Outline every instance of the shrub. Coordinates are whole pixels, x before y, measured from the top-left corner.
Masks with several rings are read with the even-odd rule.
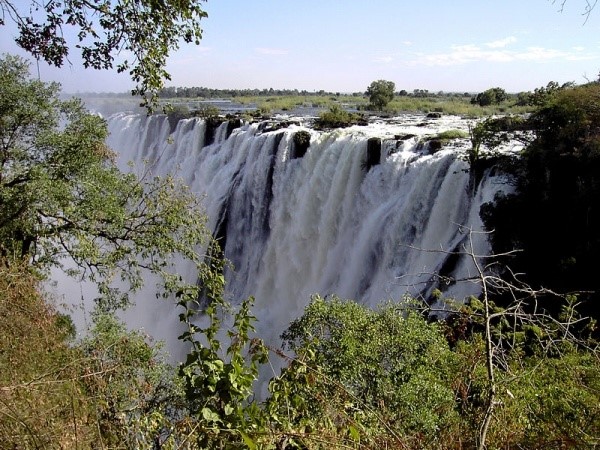
[[[202,105],[193,113],[198,117],[199,117],[203,119],[207,119],[215,117],[219,117],[220,111],[216,106],[207,104],[208,105]]]
[[[298,361],[271,384],[272,397],[269,401],[272,414],[288,412],[296,426],[310,420],[313,427],[348,427],[352,424],[363,431],[366,444],[369,435],[387,436],[392,442],[399,435],[407,442],[433,442],[452,427],[457,417],[454,410],[454,394],[451,388],[453,373],[454,357],[438,324],[428,323],[418,314],[395,304],[386,304],[373,311],[350,301],[343,301],[335,297],[326,300],[316,295],[307,307],[302,317],[294,321],[282,336],[287,346],[298,355]],[[285,401],[281,396],[288,388],[289,396]]]
[[[347,112],[338,105],[332,105],[328,112],[321,113],[314,126],[319,129],[326,129],[347,127],[355,124],[359,122],[361,118],[359,115]]]
[[[168,119],[171,130],[174,131],[177,125],[180,120],[185,119],[191,117],[191,113],[188,107],[184,105],[176,105],[170,107],[167,112]]]

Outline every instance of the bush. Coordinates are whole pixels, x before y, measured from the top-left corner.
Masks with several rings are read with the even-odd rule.
[[[327,129],[347,127],[358,123],[362,119],[359,115],[347,112],[338,105],[332,105],[328,112],[321,113],[314,126],[318,129]]]
[[[198,108],[194,113],[194,115],[198,117],[203,119],[207,119],[215,117],[217,117],[220,115],[220,111],[216,106],[207,104],[208,105],[203,105]]]
[[[304,156],[310,145],[311,136],[309,132],[305,130],[302,130],[295,133],[293,137],[293,148],[291,153],[291,159],[297,158],[301,158]]]
[[[40,293],[39,280],[30,273],[26,265],[13,265],[9,268],[1,264],[0,269],[0,375],[0,431],[3,448],[92,448],[96,442],[130,448],[151,448],[155,438],[172,418],[168,413],[181,405],[173,380],[173,371],[163,362],[156,349],[139,333],[126,331],[125,326],[110,315],[99,315],[94,318],[94,325],[89,337],[82,342],[73,342],[73,325],[68,317],[58,313]]]
[[[436,136],[437,139],[445,140],[464,139],[469,137],[469,133],[462,130],[458,130],[454,129],[452,130],[448,130],[438,133]]]
[[[350,301],[343,301],[335,297],[326,300],[316,295],[307,307],[302,317],[294,321],[282,336],[287,346],[295,352],[302,363],[293,364],[279,379],[272,382],[270,405],[274,415],[288,410],[296,424],[308,420],[314,421],[312,426],[322,426],[329,423],[331,427],[356,425],[367,435],[384,436],[393,441],[393,434],[403,436],[404,442],[416,441],[420,445],[437,440],[442,434],[451,430],[457,418],[454,408],[454,393],[451,389],[455,360],[438,323],[428,323],[418,314],[395,304],[386,304],[374,311]],[[281,397],[282,390],[291,389],[289,398],[284,401]],[[307,365],[309,372],[302,372],[303,364]],[[394,429],[391,436],[386,428]]]
[[[191,113],[188,107],[184,105],[174,105],[176,106],[171,106],[167,112],[167,115],[171,131],[174,131],[179,121],[191,117]]]
[[[72,326],[49,305],[45,302],[39,291],[39,281],[28,269],[26,264],[7,267],[2,260],[0,266],[0,368],[0,434],[2,438],[1,448],[51,448],[60,446],[73,447],[77,441],[82,448],[96,441],[97,436],[94,424],[85,420],[92,409],[90,403],[82,391],[78,379],[82,364],[82,354],[70,345]]]

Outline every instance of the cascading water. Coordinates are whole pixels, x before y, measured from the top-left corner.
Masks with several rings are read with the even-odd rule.
[[[234,129],[226,122],[213,131],[200,119],[181,120],[174,127],[165,116],[148,117],[121,113],[109,117],[109,144],[119,155],[119,164],[126,170],[132,170],[126,163],[133,160],[133,170],[149,170],[155,175],[175,172],[197,194],[203,196],[210,226],[225,246],[225,255],[235,267],[226,273],[228,294],[234,303],[251,295],[256,298],[254,311],[261,335],[274,342],[292,319],[300,315],[313,293],[334,294],[372,305],[388,299],[398,300],[406,293],[426,293],[436,286],[434,274],[442,272],[457,278],[466,278],[474,272],[467,257],[454,258],[449,252],[460,249],[468,237],[468,229],[482,230],[478,208],[505,187],[501,178],[486,173],[476,187],[461,156],[470,143],[465,139],[453,141],[433,155],[420,139],[447,129],[467,129],[467,121],[451,117],[426,121],[423,116],[407,116],[391,121],[327,132],[316,131],[297,123],[278,130],[268,131],[264,124],[246,124]],[[301,130],[310,133],[310,145],[304,157],[294,158],[294,134]],[[478,287],[468,282],[446,287],[447,294],[459,298],[478,291]],[[473,234],[474,251],[479,255],[489,252],[485,235]],[[366,157],[369,138],[381,139],[379,155]],[[136,316],[152,314],[153,306],[138,303]],[[176,326],[163,320],[160,324],[146,324],[148,328]]]

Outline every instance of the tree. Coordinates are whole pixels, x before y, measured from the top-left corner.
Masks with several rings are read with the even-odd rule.
[[[391,444],[405,444],[414,440],[416,446],[425,446],[438,440],[440,430],[449,430],[457,418],[454,408],[454,393],[451,388],[454,367],[457,362],[444,337],[441,324],[427,322],[409,302],[387,303],[373,310],[352,301],[344,301],[336,297],[325,299],[315,295],[301,317],[293,321],[282,337],[287,346],[315,370],[318,381],[304,385],[300,379],[293,388],[293,394],[278,404],[285,410],[293,409],[286,402],[300,408],[296,413],[300,419],[312,416],[317,422],[340,426],[341,421],[357,426],[370,427],[370,432],[382,435],[389,433],[398,440]],[[276,382],[271,386],[274,392],[282,386]],[[294,375],[293,364],[288,375]],[[343,407],[350,403],[353,408]]]
[[[496,230],[491,237],[495,252],[502,253],[519,247],[522,251],[511,257],[510,264],[515,271],[525,273],[527,282],[536,287],[543,286],[559,292],[579,292],[580,299],[584,301],[583,312],[598,318],[600,314],[597,304],[600,285],[596,276],[596,257],[600,248],[600,137],[599,119],[600,84],[591,83],[584,86],[546,89],[546,102],[535,111],[524,125],[534,132],[534,139],[524,150],[521,158],[504,168],[512,178],[517,189],[512,195],[500,196],[481,210],[487,229]],[[518,222],[509,218],[519,217]]]
[[[392,81],[378,80],[371,83],[366,92],[372,107],[378,110],[383,110],[394,97],[395,85]]]
[[[483,329],[482,335],[485,348],[485,362],[487,381],[485,388],[483,414],[478,432],[477,445],[478,450],[486,450],[488,434],[497,409],[504,407],[500,392],[504,389],[508,396],[514,396],[509,389],[514,381],[522,377],[535,378],[537,368],[546,369],[549,365],[545,358],[565,354],[577,358],[581,350],[592,358],[591,371],[597,362],[597,348],[592,340],[593,349],[589,347],[590,340],[580,338],[581,325],[594,327],[595,323],[587,318],[580,318],[575,309],[576,298],[567,298],[567,302],[563,307],[563,314],[557,317],[550,315],[544,307],[538,304],[538,298],[545,294],[557,295],[544,289],[536,291],[515,276],[511,279],[499,277],[494,269],[496,255],[482,256],[475,254],[472,239],[474,231],[469,231],[469,242],[463,248],[475,267],[475,278],[482,289],[479,299],[471,299],[471,306],[475,307],[467,312],[474,322],[479,322]],[[574,441],[581,437],[586,444],[596,440],[588,434],[591,429],[596,432],[598,424],[592,420],[592,425],[588,421],[578,430],[579,422],[571,429],[564,427],[562,439]],[[505,307],[497,307],[491,299],[494,294],[499,296],[506,294],[512,301]],[[585,387],[593,389],[598,380],[588,380]],[[573,406],[567,404],[560,407],[561,414]],[[523,356],[535,355],[534,363]]]
[[[488,106],[494,104],[498,104],[508,99],[508,96],[504,89],[498,87],[492,88],[478,94],[470,100],[472,104],[477,104],[481,106]]]
[[[17,44],[37,58],[60,68],[68,60],[71,49],[76,48],[81,52],[84,66],[96,69],[111,69],[115,63],[115,56],[121,52],[127,52],[131,57],[116,64],[117,72],[128,72],[137,85],[131,94],[143,96],[145,105],[152,105],[157,99],[157,93],[164,85],[164,81],[171,78],[165,68],[166,60],[171,51],[176,50],[180,44],[180,39],[187,43],[199,44],[202,34],[198,21],[208,15],[200,6],[201,0],[182,1],[178,0],[139,0],[134,2],[123,0],[93,0],[89,1],[73,0],[41,2],[34,0],[24,1],[0,0],[0,25],[4,25],[6,20],[12,20],[18,27],[19,35],[16,39]],[[78,35],[74,43],[68,40],[71,29]]]
[[[541,107],[548,103],[553,96],[561,91],[565,89],[569,89],[575,87],[573,82],[568,82],[561,85],[554,81],[550,81],[545,87],[536,88],[532,94],[530,94],[528,104],[538,107]]]
[[[8,56],[0,60],[0,256],[9,263],[24,258],[39,270],[61,265],[67,256],[78,266],[70,272],[97,282],[103,298],[114,302],[125,301],[126,291],[117,291],[110,283],[120,276],[133,290],[142,284],[142,270],[147,269],[162,276],[164,289],[177,291],[188,285],[170,270],[168,262],[177,254],[193,262],[202,276],[210,272],[199,249],[210,238],[197,198],[172,177],[154,178],[121,173],[115,165],[115,154],[103,144],[107,134],[106,123],[102,118],[88,113],[78,100],[63,101],[58,98],[58,84],[47,84],[29,78],[27,63],[20,58]],[[191,280],[189,288],[195,289],[196,280]]]

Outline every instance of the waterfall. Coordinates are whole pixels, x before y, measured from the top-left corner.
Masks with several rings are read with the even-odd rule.
[[[463,154],[470,144],[467,138],[452,141],[437,152],[430,151],[421,138],[449,129],[467,129],[468,122],[452,116],[431,120],[415,115],[327,132],[316,131],[297,120],[280,129],[256,123],[243,125],[233,129],[226,121],[213,131],[200,119],[181,120],[174,127],[165,116],[145,116],[121,113],[108,118],[110,135],[108,143],[119,155],[119,164],[124,170],[151,171],[155,176],[173,172],[203,199],[210,227],[223,243],[225,254],[234,267],[226,272],[228,298],[235,303],[251,295],[256,299],[254,312],[258,319],[258,328],[267,339],[276,339],[292,319],[300,315],[312,294],[335,294],[373,306],[388,299],[397,300],[407,293],[416,294],[428,293],[436,286],[434,274],[440,272],[464,279],[474,273],[468,258],[451,256],[450,252],[462,249],[470,229],[482,230],[479,209],[481,204],[492,199],[497,191],[507,189],[501,178],[490,173],[485,174],[478,186],[473,186]],[[310,147],[302,157],[294,157],[294,134],[302,130],[310,134]],[[470,282],[445,287],[447,294],[460,298],[478,291],[478,287]],[[475,234],[473,243],[477,254],[486,254],[489,250],[485,234]],[[379,158],[367,157],[368,141],[377,137],[381,145]]]

